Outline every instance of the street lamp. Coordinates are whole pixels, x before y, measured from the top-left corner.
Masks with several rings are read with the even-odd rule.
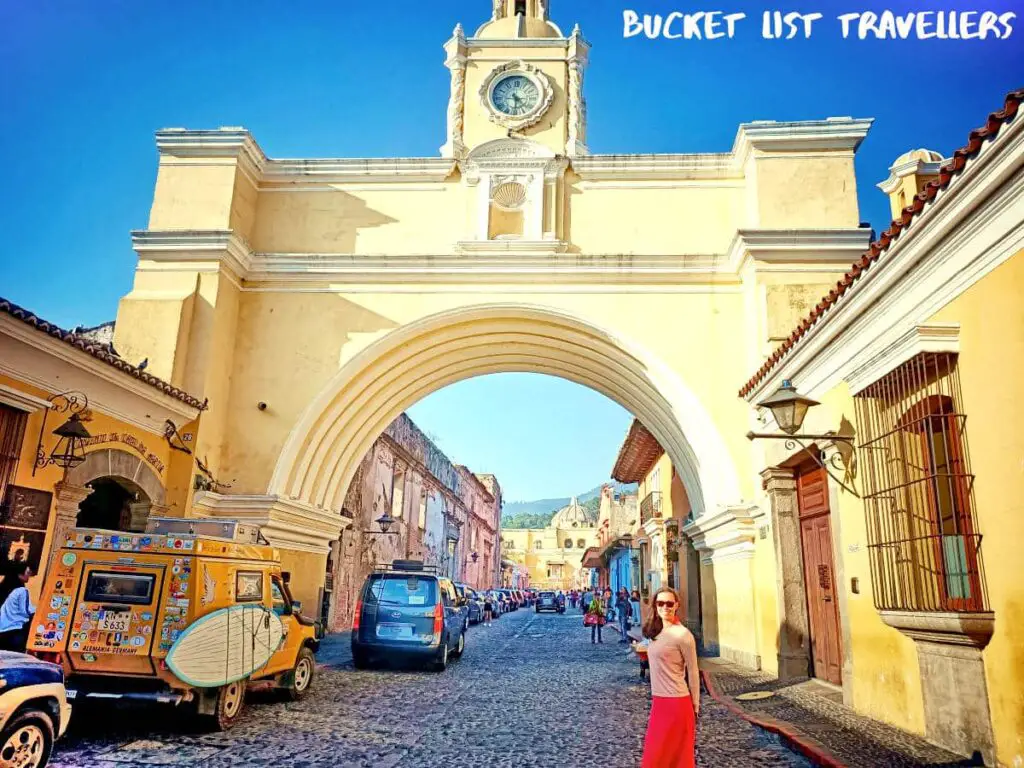
[[[761,439],[786,440],[785,447],[791,450],[799,446],[834,480],[843,488],[856,497],[861,498],[857,492],[832,473],[822,458],[820,451],[811,450],[804,441],[814,441],[819,440],[845,443],[853,451],[853,438],[831,432],[823,434],[797,434],[802,426],[808,410],[819,402],[799,394],[790,380],[786,379],[775,392],[756,405],[770,409],[777,424],[784,434],[776,434],[747,432],[748,440]],[[844,471],[843,458],[839,453],[834,453],[827,463],[838,471]]]
[[[75,413],[63,424],[52,433],[59,438],[50,455],[49,461],[65,469],[72,469],[85,461],[84,448],[84,441],[92,437],[83,424],[79,415]]]
[[[788,435],[792,435],[800,429],[809,408],[819,404],[817,401],[799,394],[789,379],[785,379],[778,390],[757,405],[770,409],[780,429]]]
[[[386,535],[393,535],[397,534],[397,531],[390,531],[390,529],[395,520],[389,513],[387,510],[381,516],[374,521],[378,524],[381,534]],[[373,532],[369,532],[373,535],[377,535]]]
[[[62,467],[66,471],[82,464],[85,460],[85,442],[92,437],[82,421],[81,414],[88,409],[88,398],[83,392],[69,391],[48,397],[54,411],[58,413],[70,413],[70,417],[51,433],[58,437],[58,441],[48,456],[44,453],[42,445],[49,409],[45,410],[37,445],[36,460],[33,465],[32,472],[51,464]]]

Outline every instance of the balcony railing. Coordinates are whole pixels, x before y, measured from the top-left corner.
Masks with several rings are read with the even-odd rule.
[[[645,524],[652,519],[660,519],[662,516],[662,493],[659,491],[652,491],[642,501],[640,505],[641,520],[641,524]]]

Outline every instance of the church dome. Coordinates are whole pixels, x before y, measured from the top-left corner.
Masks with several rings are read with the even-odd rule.
[[[584,527],[591,527],[592,524],[585,509],[579,503],[576,497],[572,497],[570,503],[555,513],[549,527],[565,529]]]

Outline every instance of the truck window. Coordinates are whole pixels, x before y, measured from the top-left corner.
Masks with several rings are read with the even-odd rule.
[[[291,614],[291,608],[282,588],[277,579],[272,577],[271,587],[272,607],[273,612],[280,616]]]
[[[263,572],[238,571],[236,574],[236,581],[235,598],[236,602],[258,602],[263,600]]]
[[[155,575],[100,572],[95,571],[89,574],[85,595],[85,601],[116,604],[147,605],[151,603],[155,579]]]

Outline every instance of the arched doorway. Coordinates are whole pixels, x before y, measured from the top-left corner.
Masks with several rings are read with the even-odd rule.
[[[138,532],[143,532],[153,503],[143,489],[134,483],[125,479],[107,476],[99,478],[88,483],[93,492],[80,503],[76,526],[81,527]]]
[[[90,452],[83,463],[68,473],[66,484],[83,487],[89,493],[79,504],[75,526],[132,532],[144,532],[150,516],[163,514],[167,509],[164,505],[165,491],[159,477],[140,457],[118,449],[111,448]]]
[[[281,452],[268,489],[271,495],[300,500],[323,509],[340,509],[360,461],[386,426],[409,406],[444,386],[475,376],[506,372],[544,373],[572,381],[604,394],[637,416],[665,448],[679,474],[696,515],[738,503],[741,498],[737,472],[718,429],[698,397],[661,360],[637,345],[578,317],[551,308],[518,304],[494,304],[464,307],[432,315],[392,331],[350,358],[309,406],[291,432]]]

